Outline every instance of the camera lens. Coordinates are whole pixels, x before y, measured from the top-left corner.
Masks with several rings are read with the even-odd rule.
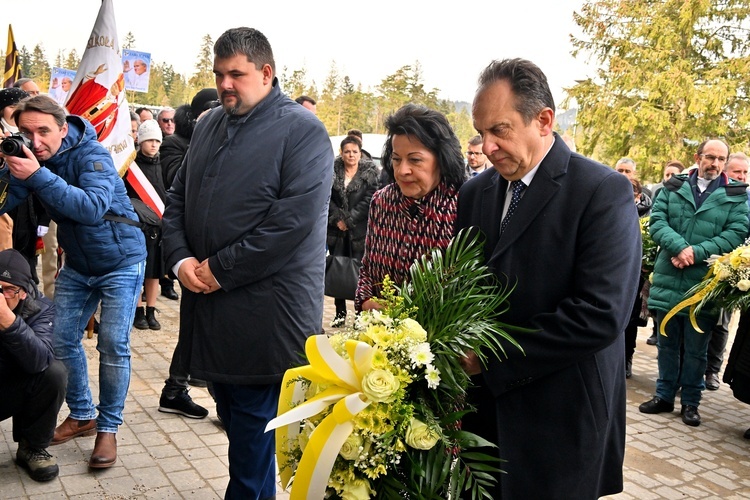
[[[22,151],[21,145],[17,141],[12,138],[8,138],[0,142],[0,149],[3,154],[10,156],[18,156],[19,152]]]

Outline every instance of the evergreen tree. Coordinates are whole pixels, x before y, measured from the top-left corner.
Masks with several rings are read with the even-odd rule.
[[[572,38],[575,56],[587,52],[599,67],[595,76],[579,82],[567,91],[572,100],[563,104],[575,103],[578,107],[577,123],[584,129],[577,139],[578,149],[585,154],[598,156],[602,161],[611,165],[621,156],[629,156],[637,162],[643,179],[658,180],[663,165],[672,157],[691,164],[696,144],[709,137],[717,136],[726,138],[730,144],[745,146],[750,138],[750,106],[747,74],[750,69],[750,38],[747,34],[750,0],[669,0],[642,2],[623,2],[619,0],[587,1],[574,18],[584,35]]]
[[[134,49],[136,45],[135,44],[135,37],[133,33],[129,31],[126,35],[122,44],[122,49]]]
[[[204,88],[216,88],[215,77],[213,73],[213,42],[211,36],[207,34],[203,37],[203,41],[199,53],[198,60],[195,66],[196,71],[190,79],[189,84],[196,92]]]

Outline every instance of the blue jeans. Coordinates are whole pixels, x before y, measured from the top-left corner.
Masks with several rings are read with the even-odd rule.
[[[219,383],[213,382],[218,414],[226,430],[229,442],[229,471],[230,477],[224,500],[248,499],[253,500],[275,498],[276,482],[275,459],[275,431],[263,432],[267,423],[276,416],[281,384],[259,385],[243,385]]]
[[[145,263],[141,262],[112,272],[102,276],[88,276],[79,273],[68,266],[63,266],[55,284],[55,295],[56,315],[54,331],[56,357],[65,364],[68,371],[68,384],[66,400],[70,410],[70,417],[77,420],[85,420],[97,418],[97,431],[116,433],[123,421],[122,416],[130,379],[131,364],[130,355],[130,333],[138,297],[143,284]],[[85,327],[101,301],[100,327],[97,339],[97,349],[99,353],[99,405],[95,407],[90,389],[87,362],[82,340]]]
[[[700,406],[701,394],[705,387],[704,378],[707,362],[707,349],[711,330],[717,321],[717,317],[698,317],[697,322],[703,333],[697,332],[692,326],[689,319],[686,315],[678,315],[670,319],[665,328],[666,337],[659,333],[657,342],[659,375],[656,386],[656,396],[668,402],[673,402],[677,391],[681,386],[681,405]],[[657,318],[660,325],[666,315],[665,311],[658,311]],[[684,343],[684,354],[681,363],[680,350]]]

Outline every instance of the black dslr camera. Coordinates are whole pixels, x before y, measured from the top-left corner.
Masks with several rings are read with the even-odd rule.
[[[23,151],[24,144],[27,148],[32,149],[32,144],[30,140],[23,135],[16,133],[4,138],[0,144],[0,152],[7,156],[12,156],[24,158],[26,156]]]

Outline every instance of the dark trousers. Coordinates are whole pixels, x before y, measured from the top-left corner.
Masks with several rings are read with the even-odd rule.
[[[229,473],[230,477],[225,496],[225,500],[256,500],[274,498],[276,489],[275,452],[275,432],[264,432],[268,422],[276,416],[281,384],[259,385],[243,385],[219,383],[213,382],[218,414],[225,428],[229,442]]]
[[[483,375],[479,374],[471,377],[474,386],[469,388],[467,394],[467,402],[475,407],[478,411],[469,413],[462,417],[461,430],[476,434],[497,446],[498,440],[498,425],[495,399],[484,380]],[[497,481],[493,487],[487,488],[493,499],[501,499],[501,490],[500,485],[501,473],[491,473]],[[497,448],[484,447],[470,450],[490,455],[500,459],[501,451]],[[467,492],[460,496],[461,500],[471,498]]]
[[[729,333],[728,330],[732,315],[732,311],[722,309],[719,320],[710,333],[710,338],[707,353],[707,364],[706,373],[714,373],[718,374],[721,370],[724,359],[724,354],[728,340]]]
[[[20,372],[7,375],[0,380],[0,421],[13,417],[13,438],[14,442],[26,441],[31,448],[46,449],[49,445],[53,437],[58,413],[64,400],[67,383],[67,372],[63,363],[57,360],[53,360],[45,371],[35,374],[28,374]]]
[[[636,346],[637,335],[639,320],[638,322],[638,318],[631,318],[625,329],[625,333],[624,337],[625,341],[625,349],[626,361],[632,360]]]
[[[345,317],[347,313],[346,303],[346,299],[334,298],[335,312],[335,317]]]
[[[173,398],[178,394],[188,389],[188,382],[189,376],[180,359],[180,346],[179,341],[175,347],[169,369],[169,378],[165,381],[165,385],[161,394],[168,398]]]

